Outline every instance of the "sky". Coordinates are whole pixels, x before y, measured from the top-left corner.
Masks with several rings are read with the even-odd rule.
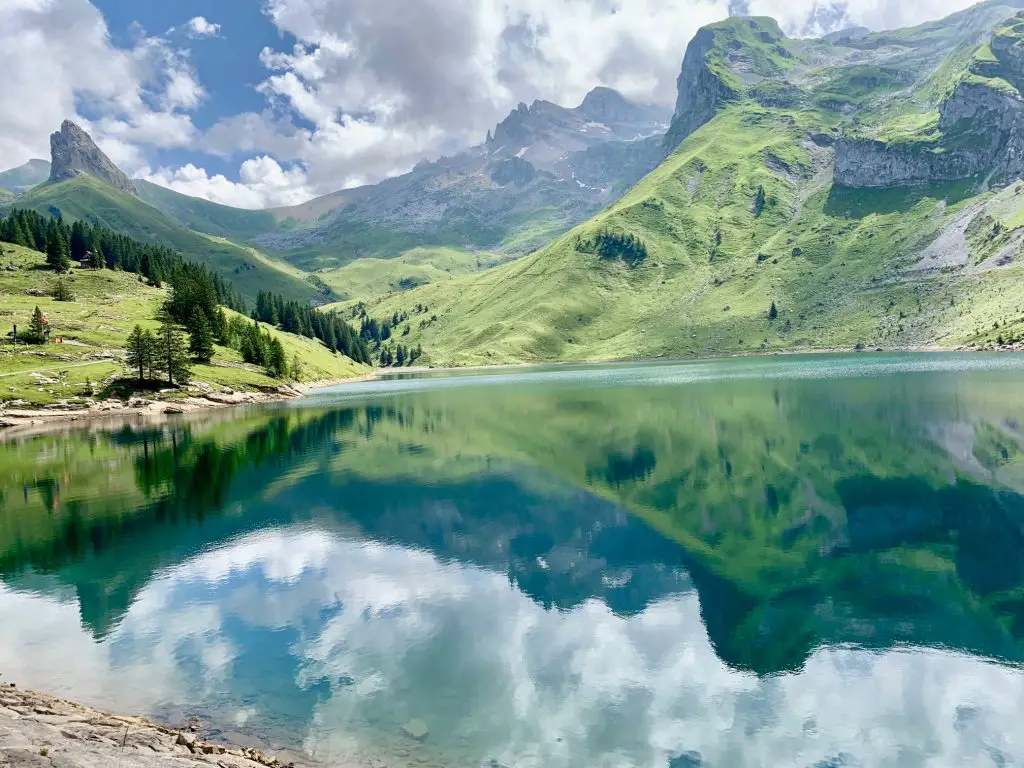
[[[18,165],[33,157],[49,157],[48,138],[64,118],[77,121],[127,174],[230,206],[257,208],[297,204],[315,196],[401,174],[423,159],[433,159],[476,143],[518,103],[544,99],[573,107],[596,85],[610,86],[638,101],[673,106],[676,79],[687,43],[699,27],[733,14],[773,15],[791,36],[815,35],[854,25],[883,30],[938,18],[973,4],[967,0],[653,0],[0,0],[0,170]]]

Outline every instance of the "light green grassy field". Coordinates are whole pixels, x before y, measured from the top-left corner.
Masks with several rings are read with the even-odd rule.
[[[344,300],[338,306],[345,306],[354,301],[368,301],[430,283],[447,281],[459,276],[485,270],[509,260],[506,256],[488,252],[473,252],[450,248],[430,248],[422,247],[410,250],[398,257],[390,259],[372,258],[363,258],[337,269],[321,271],[315,274]],[[336,308],[329,305],[324,309]]]
[[[146,285],[130,273],[108,270],[76,270],[64,278],[76,297],[72,302],[56,302],[50,295],[57,277],[45,267],[42,253],[4,243],[0,268],[0,402],[20,400],[39,406],[62,400],[75,401],[100,394],[107,382],[127,374],[122,360],[124,340],[135,324],[156,329],[156,315],[167,291]],[[336,380],[361,375],[369,369],[330,352],[321,342],[263,326],[283,342],[289,361],[298,356],[302,370],[300,381]],[[212,364],[193,367],[193,382],[221,390],[249,391],[274,389],[283,383],[266,375],[261,368],[244,363],[237,351],[218,346]],[[62,337],[62,344],[12,346],[5,336],[16,323],[20,330],[26,330],[33,310],[37,305],[47,315],[51,328],[51,338]]]

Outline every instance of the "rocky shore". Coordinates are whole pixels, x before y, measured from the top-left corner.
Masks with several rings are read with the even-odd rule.
[[[314,389],[372,379],[374,374],[339,380],[283,385],[271,391],[241,392],[196,392],[183,397],[166,398],[134,396],[127,400],[120,400],[115,398],[74,403],[58,403],[43,407],[32,407],[16,402],[0,403],[0,438],[35,432],[48,432],[63,425],[68,426],[97,419],[115,418],[156,422],[179,415],[235,406],[256,405],[286,401],[301,397]]]
[[[5,682],[0,688],[0,768],[185,768],[204,765],[226,768],[309,768],[316,765],[308,757],[288,754],[270,755],[258,749],[204,741],[196,731],[196,726],[187,724],[176,728],[166,727],[138,717],[117,716],[48,695],[20,689]]]

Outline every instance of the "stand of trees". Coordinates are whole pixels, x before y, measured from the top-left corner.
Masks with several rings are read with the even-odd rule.
[[[595,254],[604,259],[620,259],[632,268],[648,258],[647,248],[641,239],[632,234],[614,233],[607,230],[590,239],[584,239],[577,236],[576,248],[579,252]]]
[[[284,331],[320,340],[331,350],[345,355],[357,362],[371,364],[371,356],[365,338],[356,334],[350,325],[336,312],[319,312],[312,307],[295,301],[286,301],[281,295],[266,291],[260,291],[257,296],[256,306],[252,314],[253,319],[278,327]]]
[[[188,261],[176,252],[163,246],[142,242],[123,234],[79,220],[69,225],[60,217],[46,217],[32,210],[14,209],[5,217],[0,218],[0,240],[33,249],[46,254],[48,266],[59,272],[66,271],[76,262],[87,268],[100,269],[104,268],[117,269],[141,275],[158,288],[169,282],[174,284],[176,273],[184,269],[190,273],[190,280],[194,280],[197,273],[204,273],[203,282],[208,282],[216,303],[244,313],[246,309],[245,302],[236,293],[233,286],[218,274],[201,265]]]
[[[191,375],[187,346],[184,337],[171,317],[165,311],[162,315],[160,328],[155,334],[136,325],[126,341],[127,356],[126,360],[130,368],[138,374],[139,384],[157,380],[158,375],[166,375],[168,385],[187,383]]]
[[[61,216],[48,218],[32,210],[16,209],[0,219],[0,240],[45,252],[48,265],[58,272],[67,271],[74,262],[92,269],[110,268],[138,274],[156,287],[169,286],[169,295],[160,312],[160,331],[155,335],[137,326],[127,338],[127,361],[141,382],[165,375],[169,384],[188,382],[190,360],[205,363],[213,358],[216,342],[238,349],[247,362],[262,365],[275,377],[297,376],[302,366],[296,358],[290,365],[280,340],[259,327],[256,319],[279,327],[284,331],[319,339],[331,350],[345,355],[358,362],[370,364],[372,360],[367,344],[337,312],[323,313],[268,291],[260,291],[251,323],[235,316],[229,322],[221,306],[246,314],[246,305],[228,281],[206,267],[186,259],[167,247],[142,242],[114,231],[79,220],[68,226]],[[68,300],[70,293],[59,280],[54,295],[59,300]],[[181,328],[187,328],[187,342]]]

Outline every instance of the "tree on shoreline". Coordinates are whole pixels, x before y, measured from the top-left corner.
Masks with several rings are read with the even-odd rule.
[[[209,363],[214,354],[214,340],[210,324],[205,313],[197,307],[193,312],[192,318],[189,328],[189,348],[196,360],[202,363]]]
[[[191,375],[187,345],[182,334],[168,313],[164,312],[161,318],[161,325],[157,335],[157,340],[155,360],[157,369],[166,373],[168,385],[186,384]]]
[[[126,341],[126,348],[127,352],[126,359],[130,368],[138,370],[138,379],[140,383],[144,383],[146,379],[146,371],[147,367],[151,378],[153,374],[153,358],[155,342],[152,332],[142,329],[140,325],[136,325]]]

